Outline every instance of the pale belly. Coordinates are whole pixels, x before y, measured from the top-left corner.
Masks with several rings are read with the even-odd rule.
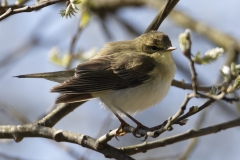
[[[159,76],[150,81],[148,81],[141,85],[136,87],[126,89],[109,91],[99,97],[102,102],[109,108],[114,111],[119,113],[118,110],[122,110],[130,114],[134,114],[138,112],[146,109],[156,104],[162,100],[166,95],[171,85],[171,79],[166,80],[166,79]]]

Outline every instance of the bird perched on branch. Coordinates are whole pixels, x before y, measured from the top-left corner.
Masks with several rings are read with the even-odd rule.
[[[141,123],[134,119],[131,115],[144,110],[154,105],[163,99],[167,94],[174,76],[176,68],[175,64],[172,58],[171,51],[177,49],[171,46],[171,42],[168,36],[161,32],[155,31],[150,31],[132,40],[108,43],[93,58],[88,61],[78,65],[75,69],[64,71],[23,75],[15,76],[21,78],[44,78],[53,81],[60,82],[60,84],[52,88],[50,92],[56,92],[61,93],[61,96],[57,98],[56,103],[71,103],[85,101],[95,98],[99,98],[117,117],[121,122],[120,128],[127,123],[121,118],[122,114],[127,116],[136,123],[137,123],[138,127],[144,126]]]

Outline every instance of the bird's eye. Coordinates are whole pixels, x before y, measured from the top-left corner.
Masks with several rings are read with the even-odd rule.
[[[152,45],[143,45],[143,48],[142,49],[144,53],[148,54],[152,54],[163,50],[160,45],[160,47],[154,45],[150,46]]]
[[[151,46],[151,50],[153,51],[156,51],[157,49],[157,47],[155,46]]]

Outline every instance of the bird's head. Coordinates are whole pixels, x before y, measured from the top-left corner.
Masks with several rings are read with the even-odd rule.
[[[146,33],[136,38],[135,40],[139,45],[138,44],[138,49],[141,53],[149,56],[155,59],[156,62],[163,64],[167,64],[171,62],[172,62],[172,60],[171,51],[176,49],[176,47],[172,47],[171,41],[167,35],[161,32],[156,31],[153,31]]]

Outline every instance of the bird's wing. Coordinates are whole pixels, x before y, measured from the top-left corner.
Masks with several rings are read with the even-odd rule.
[[[104,57],[104,58],[93,59],[89,61],[79,65],[76,69],[75,76],[61,84],[55,87],[50,91],[56,92],[72,94],[97,92],[107,90],[117,90],[137,86],[141,84],[145,81],[149,79],[148,73],[154,69],[154,64],[151,57],[143,56],[130,56],[132,57],[127,57],[123,60],[117,61],[117,59],[113,59]]]
[[[93,59],[89,61],[79,65],[76,69],[74,77],[55,87],[50,91],[55,92],[64,93],[65,99],[71,98],[71,95],[77,94],[82,95],[94,93],[102,91],[111,90],[117,90],[126,88],[131,87],[135,87],[143,83],[150,78],[148,73],[153,70],[155,66],[151,57],[146,56],[142,55],[143,56],[135,56],[131,55],[123,57],[125,59],[117,59],[120,57],[100,57],[96,59]]]

